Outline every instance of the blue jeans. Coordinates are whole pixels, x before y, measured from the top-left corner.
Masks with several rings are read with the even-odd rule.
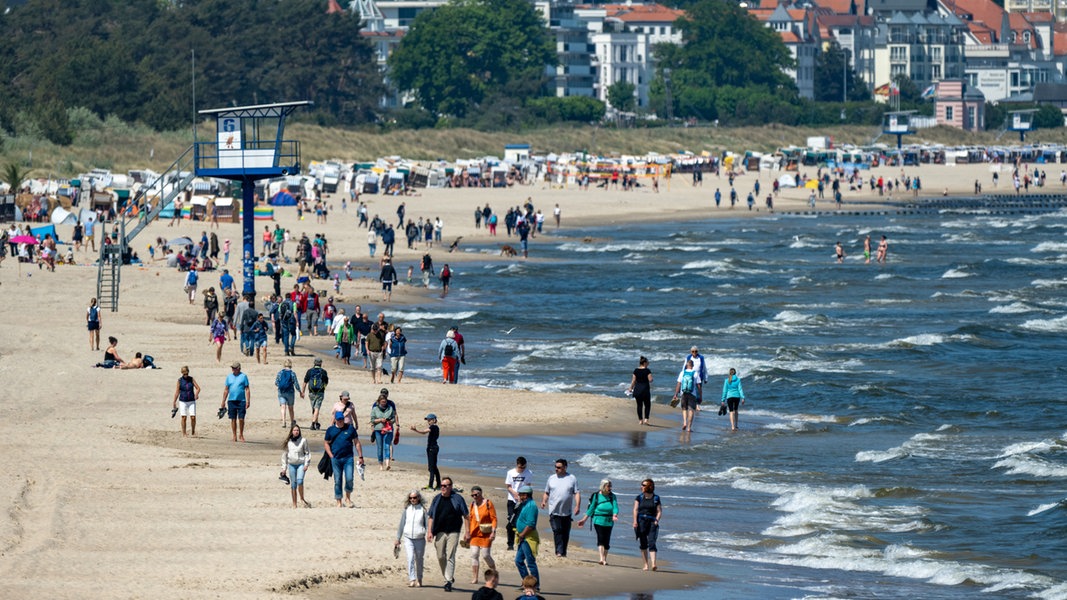
[[[303,485],[304,482],[305,470],[304,464],[300,464],[296,465],[288,464],[288,473],[292,489],[295,489],[299,486]]]
[[[283,327],[281,333],[282,343],[286,352],[290,353],[294,351],[295,345],[295,338],[296,336],[295,329],[287,329]]]
[[[377,459],[380,464],[386,459],[391,459],[391,449],[393,437],[393,432],[388,432],[384,434],[379,431],[374,432],[377,448]]]
[[[353,490],[354,486],[354,465],[355,461],[353,456],[349,456],[344,458],[331,458],[332,463],[334,483],[334,494],[336,500],[342,500],[342,482],[344,486],[344,491],[350,494]]]
[[[532,575],[540,581],[539,573],[535,558],[527,541],[524,539],[516,546],[515,564],[520,576],[524,578],[528,575]]]

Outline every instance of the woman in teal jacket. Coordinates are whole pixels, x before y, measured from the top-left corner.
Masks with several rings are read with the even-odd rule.
[[[739,405],[744,403],[744,393],[742,387],[740,378],[736,375],[736,369],[730,368],[728,377],[724,381],[721,403],[727,407],[731,426],[731,430],[738,430],[738,413]]]
[[[607,565],[607,553],[610,546],[610,539],[614,524],[618,519],[619,510],[616,496],[612,491],[612,482],[604,478],[600,483],[600,489],[591,496],[585,515],[578,522],[578,528],[582,527],[588,518],[592,518],[593,525],[597,535],[597,542],[601,565]]]

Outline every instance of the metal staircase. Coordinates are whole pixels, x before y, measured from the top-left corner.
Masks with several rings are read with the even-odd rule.
[[[117,218],[118,236],[108,244],[101,244],[100,256],[98,262],[97,296],[100,307],[109,307],[112,312],[118,311],[121,266],[128,255],[131,242],[150,223],[158,217],[162,210],[189,186],[195,176],[195,146],[191,146],[158,177],[154,180],[147,182],[120,212]],[[136,216],[131,215],[126,208],[135,205],[143,207],[148,196],[154,196],[152,210],[146,213],[141,212]]]

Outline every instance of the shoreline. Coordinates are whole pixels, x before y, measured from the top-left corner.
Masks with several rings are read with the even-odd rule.
[[[203,325],[203,308],[183,298],[181,274],[155,265],[124,269],[119,313],[104,312],[102,337],[118,336],[123,358],[139,351],[154,355],[162,370],[124,371],[91,368],[102,352],[87,350],[84,313],[96,284],[95,253],[78,252],[79,267],[60,266],[55,273],[1,266],[0,298],[11,308],[0,315],[0,324],[16,344],[0,349],[0,371],[12,401],[17,393],[32,400],[8,403],[1,446],[11,459],[0,472],[9,519],[0,524],[5,559],[0,566],[10,593],[31,597],[109,597],[130,591],[162,598],[263,598],[318,593],[282,590],[295,582],[352,584],[389,598],[411,597],[399,569],[390,552],[402,493],[427,479],[423,470],[403,463],[389,473],[370,469],[366,483],[356,483],[358,510],[332,509],[332,483],[311,472],[304,485],[313,510],[291,510],[288,491],[276,481],[283,430],[271,383],[284,356],[272,344],[268,366],[240,356],[236,344],[227,342],[219,365]],[[447,435],[501,436],[633,431],[631,400],[585,393],[542,393],[511,389],[453,386],[411,379],[390,388],[400,407],[403,429],[425,412],[438,412]],[[446,218],[446,240],[458,235],[488,246],[501,241],[476,233],[466,211],[489,200],[498,209],[533,194],[541,207],[564,206],[562,231],[571,239],[582,240],[581,228],[607,224],[708,217],[706,203],[715,187],[687,191],[661,193],[554,190],[550,191],[446,190],[408,199],[410,214]],[[214,418],[230,360],[240,360],[253,383],[245,445],[231,442],[228,422]],[[322,225],[298,222],[290,211],[277,211],[277,222],[297,233],[323,231],[331,237],[331,256],[355,256],[366,252],[365,234],[353,227],[355,211]],[[202,387],[197,438],[181,438],[178,419],[168,419],[178,368],[187,364]],[[450,302],[402,285],[389,304],[381,304],[374,280],[342,282],[342,294],[359,299],[373,312],[422,305],[447,308]],[[357,370],[334,369],[326,401],[349,389],[363,420],[379,387]],[[574,579],[596,585],[593,596],[633,590],[618,572],[629,566],[621,555],[618,569],[602,569],[604,581],[593,578],[578,558]],[[182,223],[175,231],[157,221],[134,244],[178,233],[196,235],[207,223]],[[464,253],[462,247],[455,262],[514,262],[488,252]],[[311,363],[311,343],[304,337],[293,365],[299,376]],[[652,577],[651,589],[663,589],[684,576],[667,570]],[[321,432],[306,430],[316,463],[321,453]],[[297,421],[306,426],[309,412],[307,401],[296,401]],[[423,251],[401,249],[397,263],[416,261]],[[240,240],[238,225],[226,222],[219,235]],[[410,434],[402,437],[402,452],[419,442]],[[381,212],[400,199],[377,197]],[[722,216],[746,216],[747,209],[723,209]],[[268,278],[256,280],[259,291],[270,290]],[[214,285],[215,277],[205,274],[200,288]],[[61,238],[69,240],[69,226],[59,226]],[[657,404],[653,419],[668,420]],[[453,285],[463,288],[462,268]],[[534,240],[530,260],[539,260]],[[958,177],[960,169],[938,172]],[[426,582],[435,581],[430,565]]]

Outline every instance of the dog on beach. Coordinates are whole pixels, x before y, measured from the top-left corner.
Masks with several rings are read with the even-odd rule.
[[[518,253],[512,246],[508,245],[503,245],[501,248],[500,255],[510,257],[516,257]]]

